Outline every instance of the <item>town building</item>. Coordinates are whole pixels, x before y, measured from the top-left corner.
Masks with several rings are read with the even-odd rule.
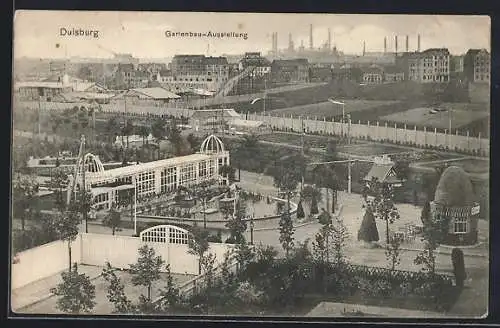
[[[157,74],[156,81],[160,83],[165,89],[175,93],[183,93],[191,91],[194,89],[204,90],[208,92],[217,92],[229,80],[230,72],[230,66],[225,57],[206,57],[203,55],[176,55],[173,59],[169,70],[162,70]]]
[[[490,56],[489,52],[485,49],[469,49],[465,55],[463,64],[464,72],[466,77],[469,82],[480,83],[490,83],[490,73],[491,69]]]
[[[480,207],[475,198],[471,181],[468,175],[462,168],[455,166],[449,166],[442,174],[436,189],[434,200],[430,203],[431,219],[444,219],[449,221],[449,227],[447,232],[443,238],[443,244],[452,245],[472,245],[477,243],[478,239],[478,218],[480,211]]]
[[[164,63],[142,63],[138,64],[137,69],[138,71],[147,73],[146,77],[147,76],[149,80],[153,80],[157,78],[158,73],[162,71],[167,69],[167,65]]]
[[[402,182],[397,176],[396,172],[394,168],[395,164],[386,154],[381,157],[375,157],[373,164],[370,170],[363,180],[368,184],[375,179],[380,183],[387,183],[394,187],[402,187]]]
[[[307,59],[299,58],[301,59],[279,60],[274,60],[271,65],[271,77],[273,82],[278,83],[290,83],[305,82],[309,82],[310,78],[309,73],[309,64]]]
[[[130,192],[135,192],[138,198],[146,196],[175,193],[180,186],[189,187],[208,180],[215,180],[222,184],[228,184],[228,180],[219,174],[221,166],[230,165],[230,155],[219,138],[214,135],[210,135],[203,142],[198,153],[185,156],[177,157],[105,170],[97,155],[87,154],[80,160],[80,166],[85,168],[85,180],[82,172],[78,171],[75,182],[71,174],[69,178],[71,186],[75,183],[75,190],[80,190],[85,182],[85,188],[93,194],[93,207],[99,210],[109,209],[112,205],[120,202]],[[72,188],[68,188],[68,202],[73,192]]]
[[[99,93],[108,91],[105,88],[96,83],[81,80],[64,74],[64,75],[53,76],[41,81],[32,81],[18,82],[14,84],[15,95],[22,100],[32,100],[53,101],[57,98],[66,93],[73,92],[84,92]]]
[[[260,52],[247,52],[244,56],[239,63],[239,71],[242,71],[249,67],[253,67],[253,72],[256,76],[260,77],[269,74],[271,71],[271,62],[264,57],[262,57]]]
[[[216,131],[221,132],[227,130],[232,121],[236,119],[240,119],[242,117],[233,109],[206,109],[200,110],[193,111],[189,119],[189,125],[197,131]]]
[[[384,81],[388,83],[401,82],[405,80],[405,74],[403,70],[396,66],[386,66],[388,67],[384,67]]]
[[[135,88],[131,89],[119,94],[112,99],[115,101],[125,101],[131,105],[160,105],[173,102],[174,101],[181,98],[181,97],[169,91],[162,88],[156,87],[150,88]]]
[[[363,74],[362,81],[365,84],[379,84],[383,83],[384,79],[384,72],[383,70],[380,66],[374,65],[371,66],[363,70]]]
[[[432,48],[421,52],[409,53],[408,63],[409,69],[408,76],[408,80],[423,83],[446,83],[450,81],[450,54],[447,48]]]

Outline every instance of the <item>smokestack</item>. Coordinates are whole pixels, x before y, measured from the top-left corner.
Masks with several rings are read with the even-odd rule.
[[[329,27],[328,29],[328,41],[327,46],[328,44],[328,50],[331,51],[331,31]]]
[[[363,42],[363,56],[365,56],[366,49],[366,45],[364,40]]]
[[[398,50],[398,38],[396,34],[395,39],[395,53],[397,56]]]
[[[313,26],[314,25],[310,24],[310,33],[309,46],[310,50],[313,50]]]
[[[277,57],[278,53],[278,34],[279,33],[275,32],[275,54]]]
[[[384,53],[387,53],[387,37],[384,37]]]
[[[293,51],[294,50],[294,46],[293,42],[292,35],[293,34],[289,33],[289,43],[288,45],[289,51]]]
[[[417,45],[417,51],[420,52],[421,48],[421,39],[420,34],[418,34]]]
[[[409,52],[409,37],[410,36],[406,35],[406,52]]]

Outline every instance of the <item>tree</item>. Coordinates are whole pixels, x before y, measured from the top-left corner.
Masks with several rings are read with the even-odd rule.
[[[104,219],[102,223],[106,226],[111,228],[112,230],[112,235],[116,235],[115,234],[116,231],[120,231],[121,229],[119,228],[121,223],[121,216],[120,212],[116,210],[114,206],[113,205]]]
[[[297,214],[296,214],[299,219],[305,218],[305,214],[302,204],[302,200],[300,200],[298,204],[297,210]]]
[[[122,135],[126,136],[126,145],[127,151],[129,148],[129,136],[132,135],[133,135],[135,127],[134,126],[132,122],[128,120],[126,120],[125,124],[122,130]]]
[[[329,202],[330,200],[329,195],[329,191],[332,190],[332,201],[331,212],[334,213],[335,211],[337,199],[337,191],[339,188],[338,183],[338,179],[334,170],[330,167],[326,165],[319,165],[314,168],[312,173],[313,175],[313,183],[321,188],[325,188],[326,192],[326,196],[327,210],[330,211],[330,207]]]
[[[92,311],[96,303],[94,302],[95,296],[95,286],[91,283],[90,279],[87,275],[78,273],[77,265],[76,262],[68,272],[61,272],[62,282],[50,290],[51,293],[58,297],[56,308],[64,312],[73,314],[88,313]]]
[[[181,134],[181,130],[178,128],[176,119],[172,119],[170,123],[167,128],[166,133],[167,138],[172,144],[174,147],[176,157],[177,156],[181,155],[181,146],[182,139]]]
[[[241,243],[237,243],[234,255],[236,260],[238,264],[238,268],[240,272],[245,270],[246,269],[248,264],[252,262],[252,261],[255,257],[255,254],[252,248],[249,247],[247,243],[244,241]]]
[[[294,229],[292,219],[289,210],[282,212],[281,217],[279,222],[280,234],[279,240],[288,258],[289,252],[293,249],[294,243],[294,237],[293,239]]]
[[[116,117],[111,117],[106,123],[106,125],[105,130],[110,142],[112,143],[115,141],[114,138],[120,130],[120,126],[118,122],[118,118]]]
[[[114,306],[114,313],[118,313],[123,314],[131,313],[135,311],[135,309],[131,301],[127,297],[124,292],[124,286],[119,277],[114,273],[115,269],[111,267],[110,263],[106,261],[105,267],[103,270],[102,275],[104,279],[108,284],[107,291],[107,298]]]
[[[258,138],[256,135],[251,134],[249,135],[245,135],[239,144],[235,149],[234,156],[238,165],[238,178],[241,179],[241,166],[244,161],[248,167],[258,169],[260,166],[260,162],[259,160],[261,152],[262,152]]]
[[[400,181],[404,181],[408,180],[410,169],[409,162],[406,160],[400,160],[395,162],[394,169],[397,177]]]
[[[201,144],[201,142],[199,138],[197,137],[192,133],[190,133],[186,138],[189,144],[192,151],[192,152],[196,152],[199,151]]]
[[[235,181],[235,173],[236,169],[231,166],[227,165],[222,165],[224,166],[220,167],[219,172],[221,175],[221,176],[225,178],[231,183]]]
[[[381,183],[375,180],[371,184],[371,190],[373,190],[375,194],[374,199],[367,204],[367,208],[374,214],[376,218],[385,221],[386,225],[386,243],[389,244],[390,242],[389,224],[393,223],[401,217],[397,209],[393,200],[394,199],[393,190],[391,185],[387,183]]]
[[[206,252],[208,251],[209,247],[208,237],[209,235],[207,230],[201,229],[197,227],[193,227],[191,237],[190,239],[189,237],[188,248],[189,246],[188,253],[197,256],[199,261],[199,274],[203,273],[202,272],[202,265],[204,258]]]
[[[245,220],[246,216],[246,210],[245,203],[241,200],[236,200],[236,211],[235,215],[232,215],[225,225],[228,229],[230,233],[231,238],[234,242],[238,244],[245,243],[245,239],[244,234],[247,229],[247,224]]]
[[[400,263],[401,250],[400,247],[401,243],[400,239],[393,236],[390,240],[390,243],[386,245],[386,247],[385,254],[388,261],[389,267],[393,272]]]
[[[340,265],[345,263],[345,247],[349,238],[349,233],[347,228],[344,223],[342,218],[336,216],[332,223],[331,228],[331,239],[334,263]]]
[[[435,264],[436,258],[435,251],[439,246],[448,232],[450,218],[443,215],[431,215],[429,219],[426,220],[423,226],[423,233],[424,249],[417,256],[414,261],[415,264],[423,266],[422,270],[434,276],[435,272]]]
[[[163,119],[158,119],[153,122],[153,123],[151,127],[151,131],[152,135],[155,139],[159,145],[160,141],[164,140],[166,135],[165,123]],[[160,156],[160,150],[158,146],[158,159]]]
[[[149,136],[150,131],[149,127],[144,125],[140,125],[138,132],[141,137],[142,137],[143,141],[143,148],[146,143],[146,141]]]
[[[39,190],[39,185],[34,176],[19,175],[19,173],[14,181],[13,191],[14,211],[14,215],[21,218],[22,230],[24,233],[25,229],[25,220],[30,217],[31,217],[35,206],[36,206],[37,195]]]
[[[147,302],[151,303],[152,283],[160,279],[160,271],[165,262],[160,256],[156,256],[154,249],[144,245],[138,249],[139,255],[138,262],[134,264],[130,264],[130,272],[132,276],[131,282],[136,286],[143,286],[147,288]]]
[[[181,299],[181,297],[179,289],[175,287],[175,285],[169,264],[167,264],[166,268],[167,282],[166,287],[160,290],[160,295],[162,299],[162,307],[168,311],[173,309],[177,306]]]
[[[369,243],[379,241],[379,235],[374,215],[368,207],[366,210],[358,232],[358,241],[364,241]]]
[[[424,203],[424,205],[421,212],[421,221],[423,225],[425,225],[429,222],[431,218],[430,203],[428,200]]]
[[[315,215],[319,213],[318,204],[317,196],[313,194],[311,205],[310,213],[311,215]]]
[[[72,258],[71,247],[72,243],[78,235],[79,231],[79,226],[80,221],[78,217],[77,212],[70,210],[66,211],[57,215],[54,223],[58,233],[60,239],[67,242],[68,248],[68,252],[69,262],[68,271],[71,271],[72,263]]]
[[[454,248],[452,251],[451,255],[453,267],[454,277],[455,275],[456,286],[461,288],[464,284],[464,280],[465,280],[467,276],[466,274],[464,260],[464,255],[462,250],[458,248]]]

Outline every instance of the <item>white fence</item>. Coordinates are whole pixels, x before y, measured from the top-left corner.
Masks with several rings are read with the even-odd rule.
[[[253,113],[248,116],[248,120],[256,120],[265,122],[275,129],[291,129],[295,131],[302,131],[302,127],[308,132],[324,134],[329,134],[340,135],[349,133],[353,138],[365,138],[377,141],[385,140],[395,143],[413,143],[420,146],[449,147],[450,151],[456,149],[473,151],[472,150],[489,152],[490,140],[485,138],[469,136],[468,130],[462,136],[457,129],[454,134],[437,133],[437,129],[430,129],[424,128],[424,130],[397,128],[396,126],[380,125],[379,122],[369,122],[366,124],[357,123],[337,122],[328,121],[324,118],[305,118],[290,116],[281,116],[261,115]]]
[[[144,243],[138,237],[116,236],[101,234],[80,234],[72,244],[72,263],[100,266],[104,266],[107,261],[114,267],[128,269],[130,264],[136,263],[138,256],[138,250],[142,245],[147,244],[155,250],[156,255],[160,255],[165,262],[170,265],[171,272],[179,274],[198,274],[198,258],[194,255],[188,253],[188,245],[184,244],[160,243]],[[56,241],[38,247],[21,252],[16,255],[17,263],[12,264],[12,288],[15,289],[56,274],[68,268],[69,262],[67,242]],[[215,266],[223,262],[225,253],[234,246],[229,244],[210,243],[208,252],[216,256]]]

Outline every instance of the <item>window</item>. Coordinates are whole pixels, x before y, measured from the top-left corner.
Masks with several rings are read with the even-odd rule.
[[[468,232],[468,221],[466,217],[456,217],[454,221],[454,233],[459,234],[463,234]]]
[[[149,171],[147,172],[141,173],[138,175],[137,186],[137,191],[138,195],[145,195],[153,193],[155,190],[155,172],[153,171]]]
[[[207,161],[203,161],[199,163],[199,177],[202,178],[203,178],[207,176]]]
[[[177,172],[176,167],[171,167],[165,169],[161,171],[161,193],[166,193],[174,191],[176,188]]]
[[[196,177],[195,166],[194,164],[188,164],[181,167],[180,178],[180,184],[183,185],[189,185],[196,181]]]

